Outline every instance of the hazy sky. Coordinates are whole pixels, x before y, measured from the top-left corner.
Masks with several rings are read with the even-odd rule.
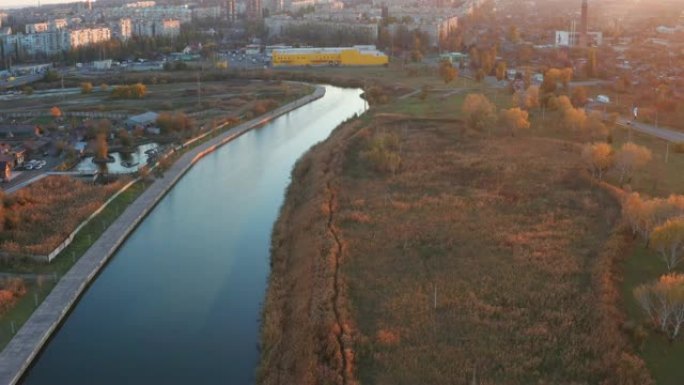
[[[16,7],[20,7],[37,6],[39,0],[0,0],[0,8]],[[71,2],[84,1],[82,0],[41,0],[41,4],[45,4],[66,3]]]

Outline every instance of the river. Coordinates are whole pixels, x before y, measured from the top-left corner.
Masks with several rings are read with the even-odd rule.
[[[270,237],[295,161],[314,144],[325,139],[338,124],[367,107],[358,90],[326,86],[325,96],[240,137],[204,158],[189,171],[130,236],[81,299],[23,378],[23,384],[252,384],[258,359],[259,317],[268,279]]]

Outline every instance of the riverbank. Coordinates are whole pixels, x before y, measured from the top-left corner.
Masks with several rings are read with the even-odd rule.
[[[324,96],[325,88],[319,86],[312,94],[274,110],[264,115],[233,128],[201,144],[185,153],[164,173],[164,177],[157,180],[134,202],[120,216],[77,262],[59,282],[50,294],[7,346],[0,354],[0,384],[15,384],[20,378],[50,336],[58,327],[62,320],[100,270],[133,230],[184,174],[202,157],[239,136],[301,106]]]

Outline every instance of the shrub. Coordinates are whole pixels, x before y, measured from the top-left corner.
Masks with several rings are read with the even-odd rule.
[[[92,83],[88,82],[84,82],[82,83],[81,84],[81,93],[84,94],[89,94],[93,91],[93,87]]]
[[[366,160],[375,171],[383,173],[391,172],[393,174],[399,170],[401,163],[401,158],[398,152],[399,148],[399,137],[395,134],[380,134],[371,139],[366,150],[362,152],[361,157]]]
[[[678,143],[674,143],[673,146],[673,151],[676,153],[684,153],[684,142],[680,142]]]
[[[144,98],[147,92],[147,89],[145,85],[141,83],[135,83],[137,84],[126,86],[116,86],[111,93],[111,97],[115,99],[140,99]]]

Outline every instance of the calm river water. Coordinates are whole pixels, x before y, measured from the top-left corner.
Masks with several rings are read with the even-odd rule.
[[[235,140],[202,160],[187,173],[133,233],[94,282],[25,376],[23,384],[252,384],[258,359],[257,347],[260,312],[268,278],[270,237],[295,161],[314,144],[326,138],[335,127],[350,116],[366,110],[360,90],[328,87],[325,96]]]

